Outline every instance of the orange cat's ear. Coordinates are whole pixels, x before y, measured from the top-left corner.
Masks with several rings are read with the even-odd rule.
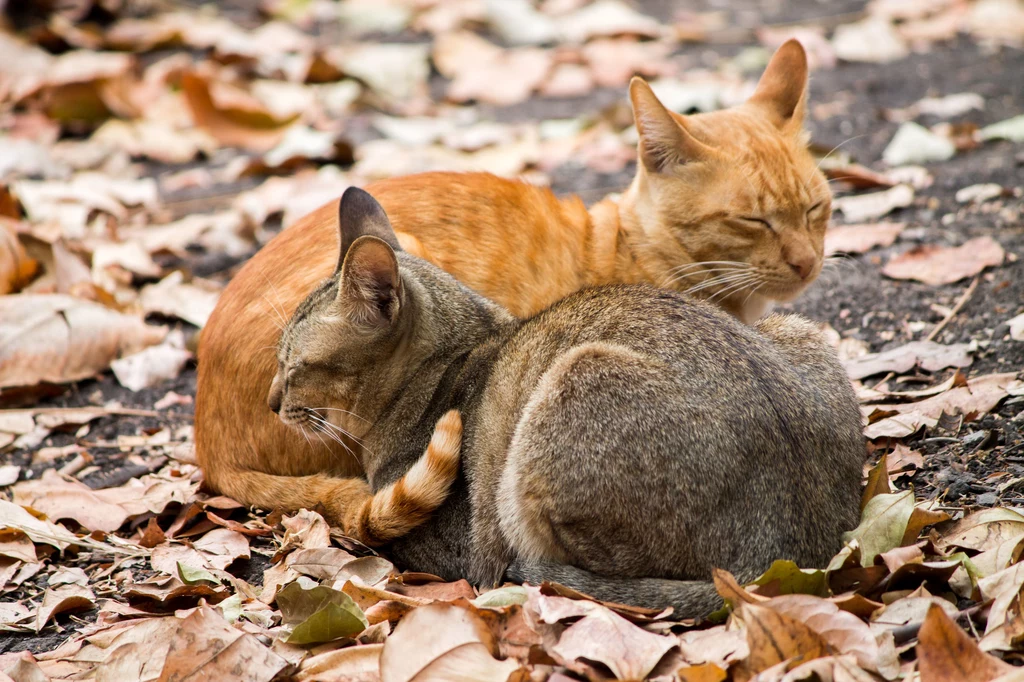
[[[337,301],[342,312],[350,319],[359,324],[374,327],[387,326],[394,322],[397,317],[400,305],[400,292],[401,280],[395,253],[389,244],[377,237],[366,235],[358,238],[350,247],[342,265]]]
[[[754,92],[748,101],[765,109],[776,125],[783,131],[797,133],[802,129],[806,105],[806,95],[808,80],[808,66],[806,53],[800,42],[795,39],[790,39],[783,44],[772,57]]]
[[[339,258],[336,273],[340,271],[349,249],[359,237],[367,235],[374,236],[384,241],[395,251],[401,251],[397,237],[383,208],[372,195],[357,187],[349,187],[344,193],[339,203],[339,225],[340,239]]]
[[[645,168],[652,172],[662,172],[676,165],[698,160],[708,154],[708,148],[700,142],[687,130],[683,121],[678,119],[660,102],[647,82],[637,76],[631,80],[629,92],[639,138],[638,151]]]

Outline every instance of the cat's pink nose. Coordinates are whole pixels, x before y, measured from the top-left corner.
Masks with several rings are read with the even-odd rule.
[[[788,263],[793,270],[802,280],[806,280],[812,272],[816,262],[813,255],[791,258],[787,260]]]

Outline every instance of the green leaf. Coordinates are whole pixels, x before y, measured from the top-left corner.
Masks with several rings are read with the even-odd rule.
[[[184,583],[188,585],[193,585],[202,582],[208,582],[214,584],[219,584],[220,582],[216,577],[204,568],[190,566],[178,560],[177,565],[179,576]]]
[[[314,644],[328,642],[345,637],[352,637],[363,631],[368,625],[364,615],[353,602],[349,609],[332,602],[328,602],[325,606],[294,627],[285,641],[290,644]]]
[[[779,594],[806,594],[824,597],[830,596],[826,581],[826,572],[819,569],[800,569],[795,562],[788,560],[776,560],[765,573],[755,580],[752,584],[763,586],[777,581]]]
[[[527,601],[527,593],[525,588],[521,586],[513,585],[492,590],[485,592],[472,601],[474,605],[480,608],[498,608],[516,605],[521,605]]]
[[[276,600],[282,614],[282,621],[287,625],[295,625],[286,641],[290,643],[303,644],[325,642],[358,634],[370,625],[359,607],[348,594],[322,585],[306,589],[297,581],[289,584],[278,592]]]
[[[858,542],[861,553],[861,565],[866,567],[873,565],[876,556],[891,549],[901,546],[909,522],[914,510],[914,499],[912,490],[899,493],[877,495],[868,502],[863,511],[860,525],[854,530],[844,535],[843,540],[848,543],[855,538]]]
[[[216,607],[221,610],[224,617],[228,622],[233,623],[239,619],[242,613],[242,599],[241,595],[236,593],[230,597],[220,602]]]
[[[981,140],[1001,139],[1005,139],[1017,142],[1024,142],[1024,115],[1018,115],[1018,116],[987,126],[978,131],[978,135]]]

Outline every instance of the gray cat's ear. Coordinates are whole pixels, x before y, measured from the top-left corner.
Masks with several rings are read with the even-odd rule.
[[[687,128],[683,117],[676,117],[662,104],[646,81],[639,77],[631,79],[629,92],[639,139],[638,148],[640,159],[648,170],[656,173],[668,170],[677,165],[699,160],[708,154],[708,148],[694,137]]]
[[[366,191],[356,187],[349,187],[343,194],[339,204],[340,247],[338,264],[336,272],[340,271],[347,254],[354,242],[362,236],[373,236],[387,243],[395,251],[401,251],[400,245],[389,220],[383,208],[375,198]]]
[[[397,318],[400,306],[401,280],[396,255],[391,245],[376,236],[364,235],[353,242],[344,258],[341,268],[337,302],[341,312],[356,323],[374,327],[391,325]]]
[[[806,52],[800,42],[795,39],[790,39],[783,44],[772,57],[753,94],[748,101],[764,109],[780,129],[789,132],[798,132],[802,129],[806,107],[806,96],[808,81],[808,65]]]

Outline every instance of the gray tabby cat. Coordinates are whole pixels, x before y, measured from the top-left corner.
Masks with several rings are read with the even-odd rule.
[[[402,252],[381,206],[366,192],[351,187],[340,201],[341,255],[336,276],[320,285],[298,309],[280,338],[278,371],[270,401],[285,422],[301,428],[311,408],[327,407],[331,423],[362,441],[361,461],[375,491],[399,480],[420,458],[441,415],[459,409],[463,419],[462,466],[446,500],[422,527],[395,541],[387,554],[407,568],[487,585],[502,581],[556,581],[606,600],[658,608],[672,604],[683,616],[704,615],[720,604],[709,579],[713,567],[725,568],[744,580],[754,578],[775,559],[786,558],[805,566],[821,566],[841,545],[840,535],[857,524],[861,467],[866,454],[857,402],[838,359],[811,324],[795,316],[771,316],[750,329],[714,307],[670,291],[641,286],[617,286],[576,292],[531,319],[520,321],[427,262]]]

